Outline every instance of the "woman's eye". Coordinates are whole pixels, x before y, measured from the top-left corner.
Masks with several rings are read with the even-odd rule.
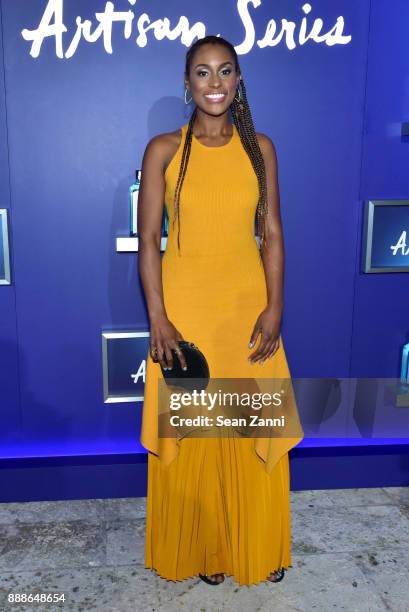
[[[224,69],[220,72],[222,72],[223,76],[227,76],[233,71],[229,68],[225,69]],[[203,75],[207,75],[208,73],[208,72],[204,70],[199,70],[197,74],[199,77]]]

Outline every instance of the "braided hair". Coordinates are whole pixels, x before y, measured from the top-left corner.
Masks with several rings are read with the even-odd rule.
[[[235,97],[230,106],[230,111],[232,116],[243,146],[250,160],[258,180],[259,190],[259,198],[257,206],[257,225],[260,242],[259,248],[260,252],[266,241],[266,230],[267,198],[266,175],[264,161],[257,138],[247,98],[246,88],[242,76],[240,78],[239,85],[242,91],[238,90],[239,98]],[[179,212],[180,204],[180,193],[184,180],[190,155],[192,141],[193,127],[197,114],[197,107],[195,107],[189,121],[181,161],[179,174],[175,190],[173,227],[176,219],[178,220],[178,234],[177,243],[180,252],[180,216]],[[237,72],[241,74],[237,54],[232,44],[222,37],[210,35],[196,41],[187,51],[185,65],[185,78],[190,75],[190,65],[195,52],[203,45],[209,43],[223,45],[229,50],[234,59]]]

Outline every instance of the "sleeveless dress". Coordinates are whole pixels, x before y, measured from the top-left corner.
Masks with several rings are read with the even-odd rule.
[[[148,451],[148,481],[146,522],[145,567],[155,570],[161,577],[175,581],[204,574],[226,573],[242,585],[258,584],[274,571],[291,566],[290,543],[290,491],[288,451],[302,440],[302,434],[289,438],[163,438],[158,436],[158,380],[163,378],[159,363],[153,362],[148,351],[140,442]],[[265,276],[255,237],[255,215],[258,198],[257,178],[234,125],[232,139],[221,147],[208,147],[193,136],[186,174],[180,195],[180,255],[177,243],[178,224],[172,225],[174,196],[188,124],[182,127],[181,143],[165,172],[165,203],[170,221],[166,249],[162,259],[162,285],[167,316],[186,340],[197,345],[207,358],[211,377],[261,377],[290,377],[282,339],[275,355],[261,364],[250,364],[248,357],[256,349],[247,347],[256,319],[268,303]]]

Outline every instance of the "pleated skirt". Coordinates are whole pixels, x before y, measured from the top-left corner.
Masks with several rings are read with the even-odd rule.
[[[145,555],[145,567],[156,571],[159,576],[174,582],[204,574],[222,573],[233,578],[240,585],[253,585],[266,580],[270,573],[291,566],[290,519],[290,486],[288,453],[284,454],[268,475],[265,471],[264,463],[254,451],[254,439],[229,437],[199,438],[186,437],[180,441],[179,454],[168,466],[164,466],[156,454],[148,453],[148,480]]]

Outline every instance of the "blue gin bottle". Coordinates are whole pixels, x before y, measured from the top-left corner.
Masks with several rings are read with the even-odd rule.
[[[137,222],[138,210],[138,201],[140,185],[141,175],[141,170],[137,169],[135,176],[135,182],[130,186],[129,190],[130,212],[130,236],[138,236],[138,226]]]
[[[408,386],[409,382],[409,343],[408,343],[403,346],[402,354],[401,371],[401,382]]]
[[[168,235],[168,218],[166,206],[164,206],[164,209],[162,223],[162,237],[167,237]]]

